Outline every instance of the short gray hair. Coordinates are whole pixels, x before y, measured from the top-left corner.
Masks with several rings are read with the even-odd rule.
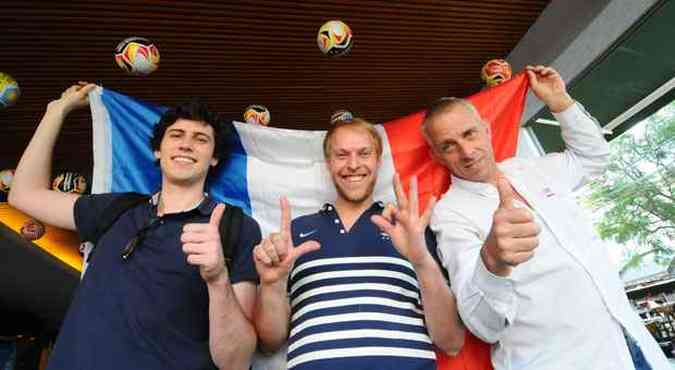
[[[442,114],[458,107],[462,107],[469,111],[480,122],[484,123],[484,122],[475,106],[469,100],[461,98],[451,97],[443,97],[436,100],[430,105],[425,113],[421,128],[422,134],[428,142],[430,142],[430,138],[428,134],[428,125],[431,120]]]

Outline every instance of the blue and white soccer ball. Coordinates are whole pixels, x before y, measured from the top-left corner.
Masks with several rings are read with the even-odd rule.
[[[14,170],[12,169],[8,169],[0,171],[0,192],[8,193],[10,190],[14,175]]]
[[[344,110],[339,110],[334,112],[331,116],[331,117],[330,121],[333,126],[335,123],[343,121],[344,122],[350,122],[354,119],[353,115],[350,111]]]
[[[18,83],[9,75],[5,73],[0,72],[0,108],[7,108],[15,105],[18,100],[20,96],[20,89]]]

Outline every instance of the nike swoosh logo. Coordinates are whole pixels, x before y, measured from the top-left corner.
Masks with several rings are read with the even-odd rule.
[[[309,236],[317,232],[319,230],[315,229],[306,233],[302,233],[302,231],[299,235],[300,238],[304,238]]]

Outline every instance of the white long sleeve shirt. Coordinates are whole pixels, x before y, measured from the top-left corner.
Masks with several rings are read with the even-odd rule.
[[[499,203],[497,188],[489,184],[473,182],[453,177],[452,186],[435,207],[431,225],[437,236],[440,257],[449,274],[461,317],[471,331],[486,342],[493,343],[492,359],[495,370],[546,369],[570,369],[617,370],[634,368],[623,332],[635,339],[654,370],[670,369],[663,353],[630,306],[617,273],[610,263],[606,250],[598,238],[584,212],[576,202],[572,192],[603,171],[610,150],[596,122],[576,103],[564,112],[556,114],[568,150],[534,159],[513,158],[499,164],[500,169],[518,192],[529,204],[536,221],[541,227],[540,242],[533,258],[514,268],[509,277],[500,277],[488,272],[480,257],[480,251],[491,229],[493,214]]]

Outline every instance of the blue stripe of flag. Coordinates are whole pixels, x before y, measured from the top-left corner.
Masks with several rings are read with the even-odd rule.
[[[111,192],[138,192],[148,194],[158,191],[161,183],[161,176],[158,165],[150,146],[150,139],[154,125],[159,121],[160,115],[168,109],[135,99],[108,89],[103,89],[101,98],[110,118],[110,140],[112,147],[112,167]],[[231,156],[228,162],[224,164],[221,172],[217,178],[211,179],[208,190],[210,195],[216,199],[241,207],[245,213],[251,215],[250,199],[247,187],[247,155],[236,130],[230,142]]]
[[[229,143],[230,156],[227,162],[223,165],[219,176],[209,182],[209,186],[210,192],[215,198],[230,204],[241,207],[246,214],[252,216],[251,203],[248,188],[247,172],[248,156],[242,144],[239,132],[235,129],[233,134]]]

